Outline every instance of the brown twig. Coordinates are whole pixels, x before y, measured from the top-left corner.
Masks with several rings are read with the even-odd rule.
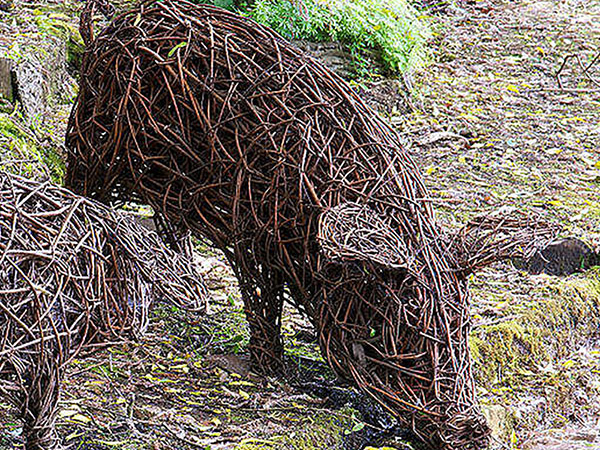
[[[600,87],[600,81],[595,78],[590,72],[590,70],[600,59],[600,51],[586,65],[582,60],[580,54],[576,53],[569,54],[565,56],[555,76],[559,87],[561,91],[565,90],[562,79],[562,75],[569,61],[573,59],[576,60],[582,74],[586,77],[589,82],[598,87]],[[594,92],[598,89],[585,90],[577,89],[567,89],[571,92]]]

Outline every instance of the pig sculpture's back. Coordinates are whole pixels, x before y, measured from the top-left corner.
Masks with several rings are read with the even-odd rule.
[[[238,276],[251,328],[251,353],[257,365],[267,371],[279,368],[282,346],[279,335],[282,301],[287,297],[309,316],[318,331],[322,353],[332,368],[375,398],[434,448],[456,449],[485,447],[489,432],[476,404],[468,345],[469,305],[465,282],[438,233],[419,172],[394,133],[365,106],[347,84],[268,29],[218,8],[168,0],[147,4],[115,19],[89,47],[84,57],[78,101],[71,118],[67,144],[69,150],[68,183],[73,190],[105,200],[138,198],[158,209],[177,227],[188,228],[207,238],[225,252]]]

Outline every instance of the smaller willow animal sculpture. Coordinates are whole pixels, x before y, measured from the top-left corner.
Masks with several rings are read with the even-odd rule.
[[[0,172],[0,394],[19,408],[24,425],[23,434],[26,450],[50,450],[57,447],[58,439],[54,427],[56,412],[65,365],[83,351],[101,347],[103,343],[135,338],[146,328],[150,303],[163,299],[183,307],[203,310],[207,292],[192,263],[163,246],[158,236],[137,223],[133,218],[116,213],[97,203],[83,198],[48,183],[41,183]]]
[[[89,44],[83,59],[80,90],[67,133],[69,187],[103,201],[133,199],[147,202],[174,226],[207,237],[224,252],[237,274],[251,331],[250,353],[257,367],[269,372],[281,368],[282,345],[280,335],[282,303],[287,298],[311,319],[317,331],[322,354],[337,374],[353,381],[433,448],[452,450],[486,447],[489,430],[477,406],[468,345],[469,325],[468,274],[480,266],[507,257],[550,236],[553,230],[520,214],[479,219],[454,237],[444,235],[437,226],[420,173],[393,130],[369,110],[344,81],[274,33],[250,20],[215,7],[173,0],[144,3],[117,18]]]

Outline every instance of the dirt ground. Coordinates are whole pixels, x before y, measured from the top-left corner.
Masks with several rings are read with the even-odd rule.
[[[460,2],[446,13],[430,19],[436,29],[431,65],[405,81],[414,86],[413,111],[405,114],[393,111],[387,117],[398,129],[420,166],[443,224],[455,228],[476,213],[502,207],[532,208],[564,226],[564,235],[579,237],[594,247],[600,247],[600,85],[600,62],[585,75],[572,57],[567,63],[560,82],[555,75],[568,54],[589,62],[600,50],[600,1],[566,0],[540,1],[473,0]],[[377,427],[366,425],[350,396],[323,399],[299,388],[332,380],[317,352],[311,328],[293,310],[286,311],[283,327],[291,372],[300,375],[284,379],[265,379],[251,372],[244,356],[248,335],[235,280],[220,256],[198,242],[198,255],[215,296],[205,317],[192,317],[181,311],[159,307],[144,341],[120,345],[74,362],[68,372],[58,423],[66,445],[74,449],[236,449],[340,449],[377,435]],[[566,278],[526,275],[507,264],[489,269],[473,278],[473,347],[479,395],[495,432],[494,449],[600,449],[600,347],[597,342],[600,319],[600,272],[593,270]],[[39,5],[17,2],[19,18],[2,13],[0,45],[45,38],[38,34],[40,14],[53,23],[51,15],[71,11],[59,2],[40,12]],[[34,129],[35,139],[60,150],[60,136],[71,99],[62,99],[51,125]],[[0,403],[0,449],[20,448],[20,427],[11,408]],[[387,444],[399,450],[412,447],[398,438]]]

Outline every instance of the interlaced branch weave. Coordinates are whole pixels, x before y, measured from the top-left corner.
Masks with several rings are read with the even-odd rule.
[[[238,278],[251,330],[250,352],[257,366],[268,372],[279,369],[282,349],[280,333],[282,303],[286,298],[308,315],[317,330],[322,353],[336,373],[356,383],[432,447],[452,450],[485,447],[490,432],[477,406],[468,345],[470,321],[466,276],[471,269],[517,250],[512,239],[493,241],[494,232],[481,228],[487,239],[446,238],[439,231],[418,169],[395,133],[369,110],[345,82],[267,28],[219,8],[176,0],[163,0],[144,4],[114,19],[87,48],[83,62],[80,91],[67,133],[69,187],[104,201],[133,199],[146,202],[165,216],[175,229],[188,229],[211,240],[227,256]],[[530,244],[544,227],[516,236],[520,244]],[[509,246],[511,251],[489,255],[478,245]]]
[[[202,310],[206,299],[206,290],[192,263],[163,246],[158,236],[145,228],[132,218],[112,211],[97,203],[83,198],[48,183],[41,183],[0,172],[0,394],[19,408],[24,424],[23,434],[27,450],[52,450],[59,444],[54,428],[61,382],[66,364],[83,351],[135,337],[145,330],[148,319],[148,309],[153,301],[163,299],[183,307]]]

